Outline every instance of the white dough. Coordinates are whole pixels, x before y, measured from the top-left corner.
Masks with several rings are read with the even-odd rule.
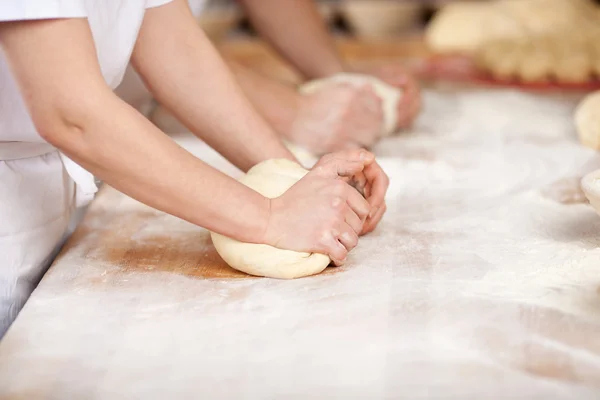
[[[211,233],[213,243],[220,256],[233,268],[252,275],[283,279],[290,279],[308,276],[322,272],[330,263],[329,257],[321,254],[311,254],[279,249],[268,245],[243,243],[215,233]],[[240,182],[266,197],[271,198],[279,197],[309,172],[292,161],[281,159],[265,161],[250,169],[246,175],[240,179]]]
[[[581,185],[584,192],[590,203],[594,208],[600,216],[600,169],[585,176],[582,181]]]
[[[580,141],[586,146],[596,150],[600,150],[600,90],[589,95],[580,103],[575,112],[575,122]]]
[[[403,93],[401,90],[387,84],[379,79],[371,76],[359,74],[342,73],[331,77],[312,81],[300,86],[299,91],[303,94],[310,94],[318,91],[324,87],[330,85],[343,83],[355,86],[361,86],[367,84],[372,85],[374,91],[378,97],[382,100],[384,119],[381,136],[391,136],[396,130],[398,119],[397,107]]]

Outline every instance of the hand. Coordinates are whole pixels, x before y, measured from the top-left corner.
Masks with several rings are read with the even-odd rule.
[[[403,129],[409,128],[420,111],[422,101],[419,86],[415,78],[410,75],[402,66],[392,64],[383,66],[363,68],[358,72],[375,76],[388,84],[403,90],[403,96],[398,105],[398,120],[397,129]]]
[[[286,134],[291,141],[304,147],[313,153],[320,154],[354,148],[370,148],[378,138],[382,128],[383,116],[381,101],[370,86],[366,85],[359,88],[344,84],[338,84],[326,87],[315,93],[301,97],[301,104],[297,116],[292,125],[291,131]]]
[[[370,212],[368,217],[366,220],[360,235],[363,235],[371,232],[375,229],[385,213],[387,209],[385,198],[389,185],[389,179],[387,175],[375,160],[373,162],[365,166],[362,173],[366,179],[366,183],[364,191],[366,199],[370,206]]]
[[[364,230],[364,223],[371,210],[369,203],[351,186],[343,181],[363,172],[366,167],[374,162],[374,155],[364,150],[345,150],[347,151],[325,155],[307,175],[281,196],[271,200],[269,220],[262,242],[280,248],[306,252],[315,252],[328,255],[336,265],[342,265],[348,254],[358,243],[358,235]]]

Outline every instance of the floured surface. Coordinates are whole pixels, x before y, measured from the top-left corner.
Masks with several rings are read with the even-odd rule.
[[[0,346],[0,397],[36,399],[295,398],[461,398],[600,399],[600,219],[581,195],[578,178],[600,166],[600,157],[577,143],[571,118],[574,102],[507,92],[457,92],[441,90],[425,94],[425,112],[413,133],[385,140],[377,149],[382,165],[392,178],[388,214],[377,232],[363,239],[345,267],[292,282],[249,277],[228,268],[217,257],[204,230],[144,207],[108,188],[103,189],[82,226],[40,286]],[[182,144],[230,173],[234,170],[188,135],[180,137]]]

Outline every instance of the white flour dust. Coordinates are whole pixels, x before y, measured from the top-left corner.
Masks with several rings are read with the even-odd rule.
[[[424,112],[412,132],[383,141],[376,149],[381,164],[391,177],[387,216],[375,233],[364,238],[345,266],[336,273],[292,281],[261,279],[207,279],[166,271],[129,270],[110,259],[98,257],[103,241],[100,229],[106,222],[92,212],[83,226],[95,229],[75,244],[51,270],[0,347],[0,366],[0,391],[16,394],[49,389],[59,398],[196,398],[202,394],[215,398],[397,398],[400,392],[415,398],[489,399],[499,393],[511,398],[599,399],[600,391],[600,219],[578,193],[577,179],[600,165],[599,155],[577,144],[572,119],[573,99],[529,95],[510,91],[429,91],[425,93]],[[143,251],[155,247],[157,234],[172,238],[159,244],[177,260],[178,253],[201,252],[206,244],[183,240],[192,234],[204,238],[202,229],[153,211],[112,191],[104,193],[92,207],[117,215],[105,229],[134,244],[130,250],[150,265],[155,261]],[[235,170],[189,135],[179,135],[177,142],[231,174]],[[145,215],[132,231],[126,215]]]

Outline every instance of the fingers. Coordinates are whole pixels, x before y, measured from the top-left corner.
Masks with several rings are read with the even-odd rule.
[[[343,179],[347,179],[347,183],[351,186],[355,188],[361,195],[361,196],[365,198],[367,197],[365,193],[367,185],[367,179],[364,173],[360,172],[360,173],[354,175],[350,178],[345,178]]]
[[[362,230],[361,235],[364,235],[373,232],[383,217],[388,208],[384,203],[381,207],[379,207],[372,217],[368,218],[364,225]]]
[[[406,85],[405,91],[399,104],[398,105],[398,128],[405,128],[409,127],[419,112],[421,107],[421,98],[419,88],[415,81]]]
[[[376,93],[371,85],[365,85],[358,90],[354,99],[353,105],[349,110],[349,118],[353,118],[354,122],[349,130],[349,140],[358,143],[365,148],[371,147],[379,139],[384,121],[382,100]]]
[[[349,210],[347,210],[345,216],[345,223],[350,226],[355,233],[359,234],[363,231],[364,225],[364,221],[359,218],[353,211]]]
[[[325,177],[332,178],[336,178],[339,176],[346,177],[350,177],[362,171],[365,165],[371,164],[374,160],[374,155],[371,153],[363,149],[349,149],[323,156],[316,165],[314,169],[315,171]]]
[[[421,108],[421,101],[420,88],[418,82],[412,75],[408,73],[401,66],[393,65],[381,67],[373,71],[375,75],[387,83],[400,89],[404,92],[401,100],[398,105],[398,128],[406,128],[410,126],[415,118],[418,114]]]
[[[332,261],[335,265],[339,266],[343,265],[346,260],[348,253],[347,249],[338,239],[334,234],[339,234],[341,237],[341,233],[337,232],[333,232],[333,233],[323,240],[324,247],[323,252],[329,256]]]
[[[340,233],[337,237],[338,241],[345,247],[348,252],[352,250],[357,246],[359,238],[358,237],[358,233],[353,230],[349,225],[344,223],[343,226],[340,226]]]
[[[361,221],[365,221],[369,215],[371,211],[371,206],[363,196],[355,189],[347,185],[346,193],[347,197],[346,200],[347,204],[350,208],[357,216]]]
[[[334,263],[339,266],[344,264],[349,253],[352,250],[357,246],[359,239],[358,235],[349,224],[342,223],[338,228],[334,230],[324,243],[326,247],[325,250]]]
[[[385,198],[389,185],[389,178],[377,162],[374,162],[367,166],[363,171],[368,181],[369,195],[367,200],[371,207],[371,212],[370,217],[372,218],[377,211],[376,209],[380,208],[384,204]]]

